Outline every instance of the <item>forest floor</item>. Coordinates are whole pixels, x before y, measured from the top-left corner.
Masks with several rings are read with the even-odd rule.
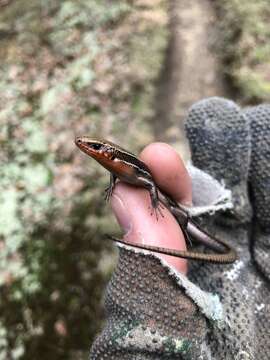
[[[155,105],[154,130],[156,139],[169,142],[174,145],[186,160],[189,156],[188,148],[184,133],[184,123],[189,107],[195,102],[203,98],[214,96],[229,96],[230,92],[228,86],[221,70],[222,64],[214,50],[214,44],[217,40],[217,27],[216,29],[217,15],[210,0],[176,0],[172,2],[170,10],[170,21],[169,25],[171,34],[166,52],[166,56],[158,83]]]
[[[247,105],[270,101],[270,49],[269,42],[270,38],[269,23],[270,10],[267,1],[260,0],[255,3],[251,0],[223,0],[219,1],[203,0],[172,0],[170,8],[170,19],[169,23],[170,35],[165,59],[158,83],[155,106],[154,127],[155,138],[172,144],[186,160],[189,156],[188,148],[184,133],[184,120],[191,105],[200,99],[212,96],[221,96],[230,98],[244,106]]]

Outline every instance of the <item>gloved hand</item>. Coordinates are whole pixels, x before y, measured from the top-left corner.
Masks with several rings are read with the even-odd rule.
[[[121,246],[117,268],[108,287],[106,300],[107,322],[103,331],[92,347],[91,359],[198,359],[268,359],[270,351],[269,330],[269,250],[270,214],[267,205],[270,195],[269,177],[270,173],[270,107],[262,106],[241,111],[233,102],[218,98],[213,98],[196,103],[188,114],[187,133],[190,142],[193,164],[211,175],[231,189],[234,206],[233,212],[207,214],[203,216],[204,225],[210,233],[231,243],[236,247],[241,260],[232,265],[216,265],[194,262],[189,263],[188,279],[185,275],[187,267],[186,260],[147,254]],[[119,184],[113,199],[113,208],[120,223],[127,232],[127,240],[180,249],[185,249],[184,239],[174,218],[166,211],[164,219],[157,221],[149,213],[149,196],[144,190],[131,188],[124,184]],[[149,165],[159,186],[181,202],[191,203],[191,188],[189,176],[177,155],[167,145],[155,144],[146,148],[141,157]],[[211,193],[212,187],[207,188],[203,191]]]
[[[199,102],[193,106],[189,114],[187,124],[187,135],[190,142],[193,163],[201,169],[209,173],[232,190],[234,207],[233,212],[230,216],[223,214],[214,217],[215,223],[210,227],[210,231],[215,231],[217,236],[233,240],[241,259],[230,268],[211,268],[207,265],[200,267],[193,262],[191,270],[190,279],[205,290],[218,293],[221,299],[227,319],[228,328],[224,332],[226,337],[230,336],[226,350],[221,351],[219,344],[223,342],[216,331],[217,345],[211,345],[211,353],[214,358],[233,358],[269,359],[270,347],[269,338],[265,335],[269,330],[270,321],[269,304],[269,257],[270,229],[269,224],[270,218],[269,209],[270,187],[269,179],[270,173],[270,106],[265,105],[242,110],[231,101],[218,98],[212,98]],[[227,348],[232,348],[225,357]]]

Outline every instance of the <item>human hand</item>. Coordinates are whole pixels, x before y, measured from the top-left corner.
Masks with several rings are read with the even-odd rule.
[[[146,189],[138,188],[119,182],[115,187],[112,198],[111,204],[116,217],[120,225],[125,232],[124,239],[132,244],[137,243],[169,248],[179,250],[186,250],[185,238],[179,225],[172,214],[166,208],[162,209],[163,216],[156,217],[151,215],[151,205],[149,193]],[[164,143],[154,143],[147,146],[140,155],[140,159],[148,165],[157,184],[163,191],[172,197],[176,201],[186,205],[191,205],[192,201],[192,192],[191,179],[181,158],[172,147]],[[183,273],[187,273],[187,260],[166,255],[159,254],[160,258],[164,259],[170,266]]]

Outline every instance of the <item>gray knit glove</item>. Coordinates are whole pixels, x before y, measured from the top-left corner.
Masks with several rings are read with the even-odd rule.
[[[160,359],[269,359],[270,349],[269,331],[270,325],[269,259],[270,219],[269,207],[270,187],[270,106],[261,106],[242,111],[233,102],[218,98],[214,98],[199,102],[192,107],[187,120],[187,133],[190,143],[194,165],[210,174],[232,191],[233,210],[204,214],[201,218],[203,225],[210,233],[219,237],[234,245],[238,252],[240,259],[232,265],[215,265],[196,262],[191,262],[188,278],[170,268],[156,256],[125,248],[120,248],[119,261],[107,290],[106,301],[107,321],[103,331],[92,346],[91,359],[121,359],[125,360]],[[207,189],[204,182],[204,193],[213,191],[213,187],[209,184]]]
[[[234,208],[232,213],[216,215],[209,227],[209,231],[224,239],[233,239],[240,258],[233,266],[220,268],[192,263],[190,271],[190,279],[199,285],[202,289],[219,294],[228,320],[227,325],[227,330],[212,334],[212,338],[209,342],[211,356],[215,359],[269,359],[270,349],[269,331],[270,327],[269,267],[270,221],[269,203],[270,193],[270,106],[259,106],[242,111],[235,103],[221,98],[210,98],[194,105],[189,114],[187,124],[187,133],[190,143],[194,165],[212,175],[218,180],[224,182],[227,188],[232,189]],[[225,342],[223,336],[228,337]]]

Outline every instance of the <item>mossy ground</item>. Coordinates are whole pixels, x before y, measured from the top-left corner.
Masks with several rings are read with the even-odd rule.
[[[0,76],[0,124],[1,161],[0,174],[0,284],[1,288],[0,311],[0,359],[74,359],[87,358],[91,342],[102,322],[101,296],[115,259],[112,248],[103,238],[102,234],[116,231],[116,226],[103,200],[103,192],[108,180],[108,174],[90,159],[81,153],[74,145],[74,136],[80,134],[90,134],[94,137],[108,138],[136,152],[152,140],[151,119],[155,80],[162,62],[163,50],[167,39],[165,2],[157,0],[116,0],[42,1],[14,1],[0,2]]]
[[[218,47],[220,56],[222,57],[225,71],[238,91],[240,96],[245,103],[257,103],[263,101],[270,102],[270,28],[269,24],[270,18],[270,9],[268,0],[260,0],[256,1],[248,0],[222,0],[220,1],[215,1],[219,15],[219,23],[220,33]]]

